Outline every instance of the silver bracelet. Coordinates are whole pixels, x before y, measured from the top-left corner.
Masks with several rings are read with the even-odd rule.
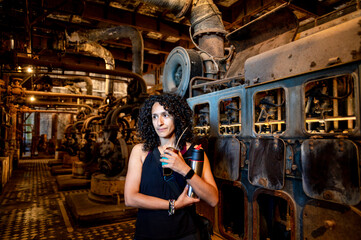
[[[169,199],[169,207],[168,212],[169,216],[174,214],[175,212],[175,205],[174,207],[175,203],[175,200],[173,199]]]

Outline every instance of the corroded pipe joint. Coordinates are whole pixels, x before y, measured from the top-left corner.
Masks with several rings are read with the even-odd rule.
[[[196,38],[203,34],[208,33],[214,33],[223,37],[224,37],[227,32],[224,27],[221,16],[221,12],[218,9],[215,4],[214,4],[207,1],[203,3],[199,3],[192,7],[191,15],[190,20],[192,27],[194,31],[193,37]]]
[[[75,32],[68,36],[67,34],[67,39],[72,42],[87,43],[96,42],[100,40],[104,41],[114,39],[127,38],[131,40],[132,46],[133,60],[133,64],[132,71],[142,76],[143,72],[144,45],[142,36],[140,32],[136,29],[132,27],[128,26],[118,26],[114,27],[105,29],[96,29],[85,32]]]
[[[191,6],[192,0],[166,0],[168,1],[160,0],[145,0],[143,1],[163,8],[168,9],[172,12],[176,14],[176,17],[181,17],[185,15]]]
[[[126,38],[130,39],[132,45],[133,63],[132,72],[142,75],[143,71],[144,45],[142,36],[140,32],[136,29],[132,27],[126,26],[118,26],[112,28],[92,30],[86,33],[89,41],[107,40],[114,39]]]
[[[107,66],[112,66],[107,68],[112,70],[115,69],[115,62],[113,56],[110,51],[106,49],[99,44],[95,42],[90,42],[86,43],[79,45],[79,50],[90,53],[91,55],[100,57],[104,59]]]

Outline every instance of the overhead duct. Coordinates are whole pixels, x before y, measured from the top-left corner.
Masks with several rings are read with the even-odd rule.
[[[100,57],[104,59],[105,61],[105,65],[107,70],[114,70],[115,66],[115,63],[114,58],[110,51],[106,49],[99,44],[95,42],[86,42],[88,43],[80,44],[78,47],[79,50],[82,51],[90,53],[91,55]]]
[[[194,32],[192,37],[198,40],[198,44],[200,49],[206,52],[212,56],[216,58],[224,58],[224,37],[227,32],[224,27],[222,19],[221,14],[216,5],[210,0],[198,0],[195,5],[192,6],[190,17],[190,22]]]
[[[177,47],[171,51],[167,58],[164,68],[163,75],[163,91],[173,93],[183,97],[187,97],[190,80],[194,77],[206,77],[212,79],[218,79],[223,77],[225,66],[225,61],[224,39],[227,32],[224,27],[221,14],[217,7],[212,0],[188,0],[184,1],[178,0],[142,0],[145,2],[161,7],[166,7],[173,12],[186,9],[190,9],[189,15],[191,26],[189,30],[190,37],[196,48],[194,49],[185,49],[181,47]],[[184,11],[182,15],[187,14]]]
[[[86,84],[87,95],[92,95],[93,93],[93,83],[90,77],[86,76],[79,76],[75,77],[68,77],[65,79],[71,82],[85,82]]]
[[[119,26],[111,28],[104,29],[100,29],[92,30],[85,32],[75,32],[70,35],[69,40],[73,42],[75,41],[82,42],[95,42],[101,40],[109,40],[113,39],[126,38],[130,39],[132,46],[133,61],[132,68],[132,72],[142,75],[143,71],[143,63],[144,47],[143,40],[142,36],[138,30],[132,27],[128,26]]]
[[[190,18],[191,26],[193,30],[193,37],[197,39],[199,48],[212,56],[216,58],[224,58],[224,37],[227,32],[224,27],[220,12],[217,7],[212,0],[199,0],[195,1],[189,0],[185,1],[179,0],[143,0],[143,2],[149,3],[161,7],[166,8],[173,12],[178,13],[177,17],[182,16],[186,14],[189,8],[191,8],[190,13]]]
[[[144,45],[142,36],[138,30],[132,27],[126,26],[119,26],[111,28],[91,30],[86,32],[75,32],[68,36],[68,40],[72,42],[84,42],[87,44],[81,44],[80,46],[81,50],[95,54],[99,54],[97,56],[101,57],[105,60],[106,64],[106,68],[111,70],[115,69],[114,59],[111,53],[107,50],[95,42],[102,40],[107,40],[123,38],[129,38],[131,42],[132,46],[132,71],[137,74],[142,75],[143,71]],[[110,81],[107,76],[106,81],[106,96],[113,92],[113,81]]]
[[[163,8],[164,8],[169,10],[176,14],[176,17],[181,17],[185,15],[189,9],[190,5],[191,7],[192,0],[169,0],[165,1],[161,0],[145,0],[143,1]]]
[[[114,70],[115,68],[115,63],[114,58],[110,51],[106,49],[99,44],[95,42],[86,42],[88,43],[81,44],[78,46],[78,50],[90,53],[91,55],[103,58],[105,61],[105,66],[107,70]],[[106,75],[106,85],[105,83],[106,88],[105,91],[106,95],[113,93],[113,81],[109,81],[109,75]]]

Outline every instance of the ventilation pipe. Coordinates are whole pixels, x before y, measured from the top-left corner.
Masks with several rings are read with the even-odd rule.
[[[72,42],[86,42],[85,51],[89,52],[89,51],[99,54],[98,56],[100,56],[105,60],[107,69],[115,69],[114,59],[110,52],[106,50],[98,44],[97,45],[99,46],[93,49],[97,41],[102,40],[107,40],[123,38],[129,38],[131,42],[132,46],[132,61],[133,59],[132,67],[132,71],[137,74],[142,75],[143,71],[144,46],[142,36],[138,30],[132,27],[124,26],[112,27],[114,28],[92,30],[85,32],[75,32],[68,36],[68,40]],[[113,81],[109,81],[107,77],[106,86],[106,95],[113,92]],[[102,50],[98,50],[101,51],[97,53],[96,50],[100,46]]]
[[[212,56],[216,58],[224,58],[224,37],[227,32],[224,27],[222,19],[221,14],[216,5],[210,0],[197,0],[195,4],[192,7],[190,17],[191,26],[194,32],[192,37],[198,40],[198,44],[199,48]]]
[[[132,70],[135,73],[142,75],[143,71],[143,61],[144,47],[143,40],[142,36],[138,30],[132,27],[126,26],[120,26],[106,29],[100,29],[92,30],[85,32],[73,32],[69,38],[70,41],[89,42],[95,42],[101,40],[107,40],[123,38],[129,38],[131,42],[132,46],[133,61]]]
[[[75,77],[69,77],[65,79],[68,80],[71,82],[85,82],[86,84],[87,95],[93,95],[93,83],[90,77],[86,76],[82,77],[84,76],[79,76]]]
[[[95,56],[103,58],[105,62],[105,66],[107,70],[114,70],[115,68],[115,61],[111,52],[103,47],[99,44],[95,42],[86,42],[88,43],[81,44],[77,47],[81,51],[87,52],[92,55]],[[110,81],[110,79],[109,75],[106,75],[106,82],[105,86],[106,88],[105,90],[106,96],[113,93],[113,81]]]
[[[164,0],[166,1],[160,0],[143,0],[143,1],[163,8],[168,9],[177,15],[175,16],[177,17],[181,17],[185,15],[189,9],[190,6],[192,2],[192,0]]]
[[[176,13],[178,17],[184,16],[187,12],[191,6],[190,18],[191,26],[193,30],[192,38],[198,39],[198,46],[200,50],[205,52],[215,58],[224,58],[224,37],[227,32],[224,27],[220,12],[217,7],[212,0],[189,0],[185,1],[179,0],[143,0],[144,2],[168,9],[174,13]]]

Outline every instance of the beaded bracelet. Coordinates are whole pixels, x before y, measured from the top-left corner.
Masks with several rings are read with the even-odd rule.
[[[174,214],[175,212],[175,205],[174,207],[175,203],[175,200],[173,199],[169,199],[169,207],[168,212],[169,216]]]

